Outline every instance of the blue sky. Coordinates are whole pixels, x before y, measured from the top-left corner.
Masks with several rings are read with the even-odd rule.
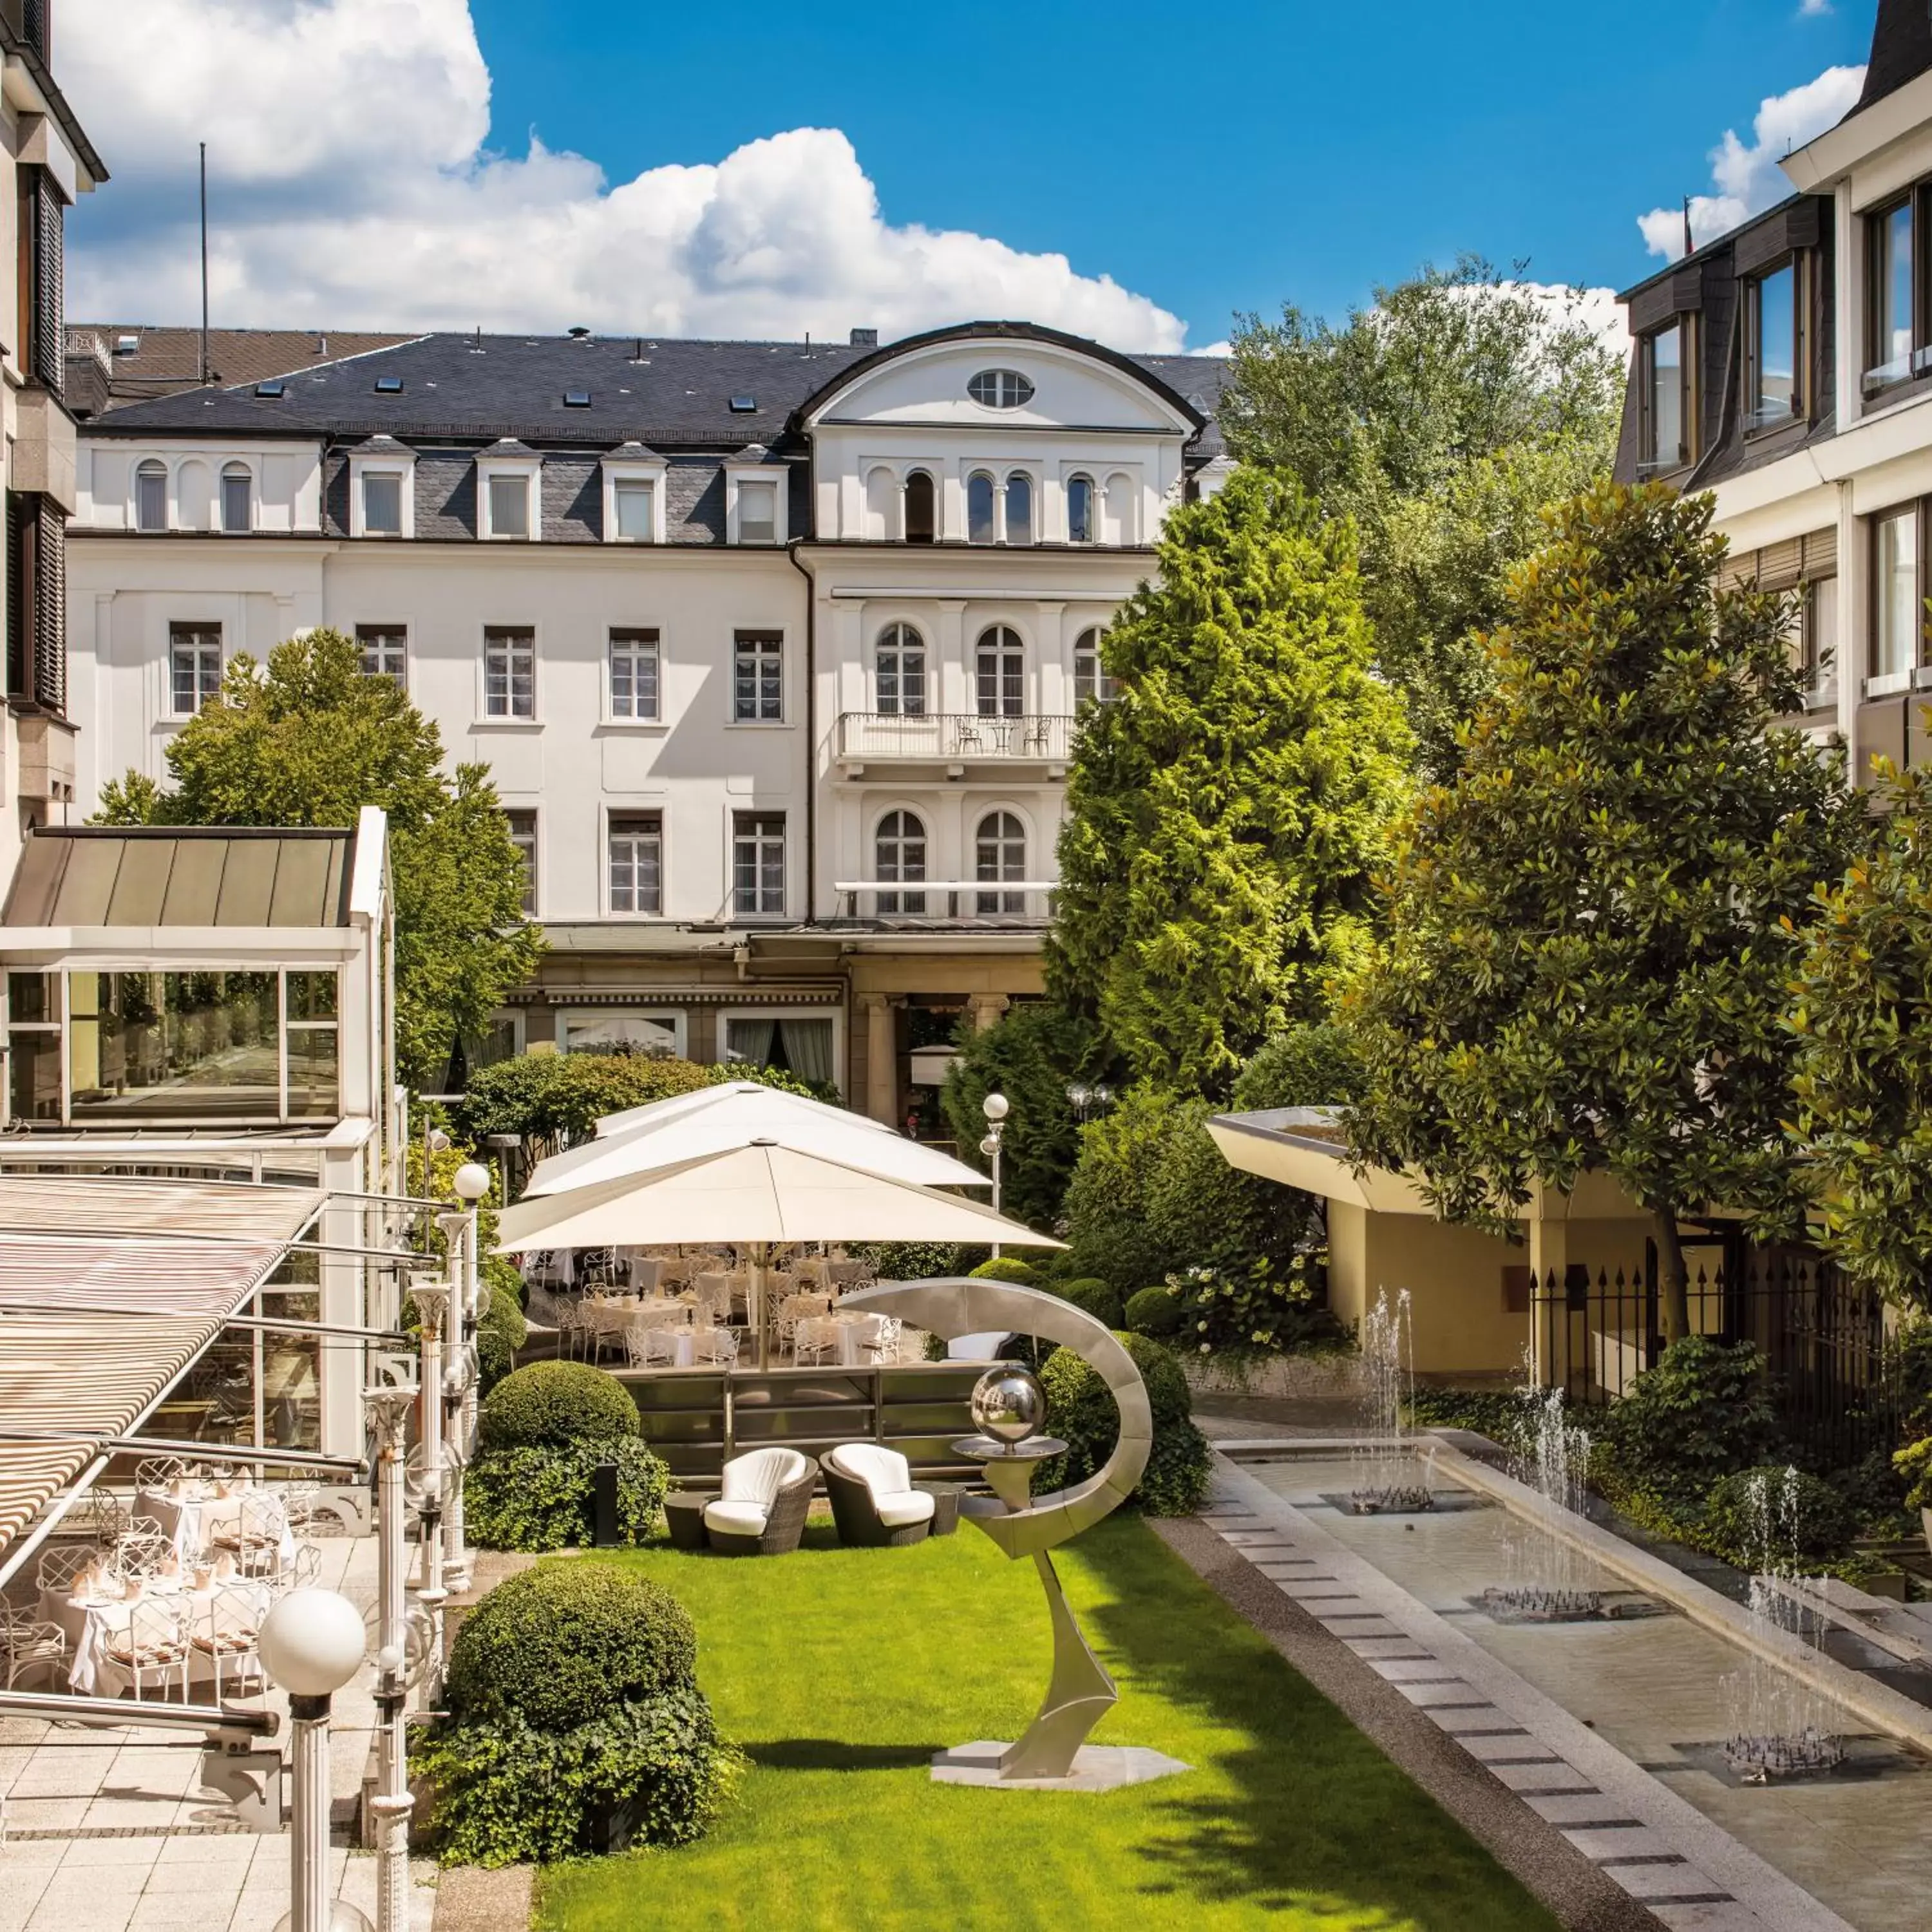
[[[88,320],[185,320],[195,309],[194,144],[208,142],[217,321],[294,326],[491,327],[792,337],[872,325],[890,334],[979,315],[1026,315],[1135,349],[1202,346],[1225,336],[1235,312],[1299,304],[1338,315],[1382,282],[1468,249],[1542,282],[1621,287],[1653,268],[1636,218],[1723,190],[1701,218],[1713,230],[1784,193],[1772,156],[1843,112],[1868,43],[1873,0],[1634,0],[1614,8],[1552,8],[1547,0],[1328,6],[1234,0],[1212,10],[1038,0],[1030,8],[656,7],[586,0],[63,0],[62,77],[115,173],[72,221],[70,312]],[[1744,146],[1714,184],[1711,154],[1730,129]]]
[[[493,75],[492,140],[520,150],[528,129],[596,157],[614,178],[807,122],[844,129],[878,188],[887,220],[969,228],[1027,249],[1064,250],[1082,272],[1105,272],[1189,320],[1196,338],[1224,334],[1232,312],[1296,302],[1336,312],[1421,261],[1472,248],[1504,265],[1527,256],[1535,280],[1624,286],[1652,268],[1634,223],[1638,212],[1709,187],[1708,152],[1728,126],[1744,132],[1761,100],[1865,56],[1872,22],[1870,0],[1806,16],[1798,0],[1625,0],[1616,8],[1552,6],[1546,0],[1333,5],[1237,1],[1210,9],[1138,4],[823,9],[742,0],[726,9],[640,8],[599,0],[533,8],[516,0],[472,0],[478,33]]]

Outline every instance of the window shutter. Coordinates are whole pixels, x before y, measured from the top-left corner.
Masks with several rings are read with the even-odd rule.
[[[1803,552],[1802,539],[1793,538],[1764,548],[1758,554],[1757,585],[1761,590],[1778,590],[1791,588],[1798,583],[1802,574]]]
[[[32,374],[58,396],[64,392],[64,363],[63,337],[64,296],[64,206],[45,170],[37,171],[34,201],[34,275]]]
[[[1834,527],[1808,534],[1803,540],[1803,574],[1809,580],[1838,574],[1838,532]]]
[[[5,549],[7,649],[6,683],[8,695],[24,697],[27,693],[30,649],[28,640],[30,610],[29,587],[32,507],[30,499],[9,492],[6,501]]]
[[[67,659],[65,620],[64,517],[50,499],[42,496],[32,500],[38,507],[35,556],[32,698],[44,708],[64,717],[65,711]]]

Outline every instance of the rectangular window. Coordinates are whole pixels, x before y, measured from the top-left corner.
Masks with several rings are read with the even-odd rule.
[[[274,1120],[280,1115],[281,1077],[276,973],[76,972],[70,974],[68,1066],[72,1120],[78,1125],[96,1120]]]
[[[647,479],[620,479],[612,485],[616,537],[626,542],[646,542],[654,541],[654,483]]]
[[[9,1114],[14,1120],[60,1122],[62,1112],[62,1045],[58,976],[49,973],[16,973],[8,975],[10,1084]]]
[[[1834,657],[1838,631],[1838,584],[1836,577],[1815,579],[1803,586],[1796,618],[1789,636],[1792,665],[1804,681],[1809,707],[1820,709],[1831,700],[1836,684]]]
[[[1894,678],[1909,674],[1918,662],[1921,619],[1918,584],[1918,518],[1916,505],[1876,519],[1874,526],[1874,613],[1870,674],[1875,678]]]
[[[1807,347],[1804,308],[1804,278],[1796,257],[1746,285],[1748,430],[1778,427],[1806,414],[1804,375]]]
[[[662,912],[662,834],[661,815],[652,814],[611,815],[608,836],[610,909],[613,914],[658,915]]]
[[[170,694],[172,712],[179,717],[194,715],[218,695],[223,673],[220,626],[178,622],[170,625]]]
[[[1914,260],[1915,208],[1909,196],[1892,207],[1866,218],[1868,269],[1866,366],[1862,388],[1868,396],[1910,379],[1916,340],[1916,280]]]
[[[390,625],[358,625],[356,635],[361,653],[361,667],[364,676],[392,678],[400,688],[406,688],[406,630],[402,627]]]
[[[736,813],[733,822],[733,909],[735,914],[754,916],[782,916],[785,908],[785,821],[784,814]]]
[[[340,1116],[339,1033],[339,990],[337,975],[332,971],[290,971],[284,975],[287,1078],[286,1115],[290,1120],[334,1120]]]
[[[1690,350],[1693,332],[1688,321],[1682,320],[1641,338],[1639,350],[1640,474],[1672,471],[1692,460],[1694,452],[1694,386],[1690,379]]]
[[[400,536],[402,532],[402,478],[399,472],[364,472],[362,477],[363,527],[365,535],[380,536]]]
[[[737,722],[780,722],[782,716],[783,640],[778,633],[739,631],[734,636],[734,718]]]
[[[538,814],[534,809],[511,809],[506,812],[509,839],[523,862],[524,872],[520,906],[525,918],[535,919],[538,911]]]
[[[612,628],[609,634],[609,675],[610,714],[612,718],[655,722],[660,716],[659,640],[656,629]]]
[[[770,544],[776,540],[776,485],[775,481],[751,480],[740,482],[738,489],[739,541],[743,544]]]
[[[772,1067],[825,1087],[835,1084],[835,1037],[833,1022],[829,1016],[725,1016],[723,1058],[728,1064]]]
[[[487,627],[484,634],[484,716],[488,718],[526,719],[534,718],[534,632],[527,628]]]
[[[499,538],[527,538],[530,534],[530,479],[522,474],[490,476],[488,482],[488,501],[490,536]]]
[[[142,462],[137,469],[136,480],[136,527],[143,532],[161,532],[166,528],[168,483],[166,467],[158,460],[152,459]]]

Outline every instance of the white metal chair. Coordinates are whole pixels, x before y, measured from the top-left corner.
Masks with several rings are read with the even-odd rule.
[[[11,1691],[22,1676],[37,1668],[45,1668],[51,1689],[65,1664],[67,1653],[65,1634],[57,1624],[39,1618],[32,1610],[23,1607],[0,1611],[0,1646],[4,1648],[6,1667],[4,1688]]]
[[[902,1322],[898,1317],[880,1316],[874,1318],[876,1325],[872,1334],[861,1342],[862,1349],[880,1364],[895,1364],[900,1359]]]
[[[187,1466],[184,1460],[175,1456],[164,1456],[145,1459],[136,1464],[136,1487],[138,1492],[166,1490],[170,1484],[186,1476]]]
[[[185,1699],[188,1640],[179,1612],[172,1604],[153,1598],[140,1598],[129,1604],[127,1622],[108,1638],[104,1647],[106,1657],[128,1676],[132,1695],[139,1702],[145,1685],[158,1684],[164,1699],[170,1676],[182,1684]]]
[[[85,1534],[91,1537],[100,1550],[110,1550],[117,1538],[133,1527],[130,1512],[111,1491],[98,1485],[90,1489],[69,1518]]]
[[[280,1549],[288,1527],[281,1498],[272,1490],[244,1493],[232,1525],[218,1530],[209,1540],[213,1549],[233,1552],[242,1574],[258,1576],[273,1573],[280,1569]]]
[[[36,1580],[39,1590],[64,1597],[72,1595],[78,1578],[100,1561],[100,1553],[90,1544],[74,1543],[48,1546],[41,1550],[37,1568]]]
[[[697,1330],[692,1344],[693,1360],[725,1367],[736,1366],[740,1346],[740,1337],[730,1328],[718,1326]]]
[[[122,1581],[144,1579],[155,1574],[173,1550],[169,1538],[157,1529],[128,1531],[117,1538],[109,1559],[110,1573]]]
[[[257,1646],[261,1600],[258,1586],[231,1584],[213,1588],[204,1604],[197,1604],[189,1621],[189,1641],[191,1649],[210,1660],[214,1676],[216,1702],[220,1702],[226,1680],[232,1675],[235,1682],[260,1681],[264,1675]]]
[[[820,1364],[829,1360],[836,1360],[838,1353],[839,1340],[838,1324],[830,1317],[820,1315],[800,1318],[795,1328],[793,1345],[794,1361],[800,1366]]]

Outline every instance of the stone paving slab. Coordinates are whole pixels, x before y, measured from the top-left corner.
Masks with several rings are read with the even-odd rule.
[[[1247,1561],[1268,1560],[1274,1586],[1345,1646],[1412,1644],[1421,1655],[1358,1654],[1359,1658],[1547,1822],[1566,1828],[1570,1841],[1629,1898],[1652,1906],[1671,1932],[1853,1932],[1844,1921],[1368,1562],[1332,1537],[1290,1501],[1219,1456],[1214,1500],[1202,1520]],[[1726,1914],[1700,1919],[1666,1913]]]

